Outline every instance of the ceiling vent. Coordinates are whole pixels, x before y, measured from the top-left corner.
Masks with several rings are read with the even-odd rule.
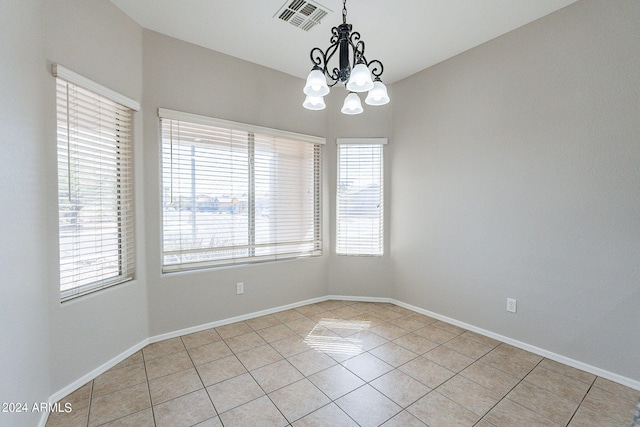
[[[309,31],[314,26],[321,23],[321,19],[325,17],[330,11],[329,9],[317,3],[310,0],[287,0],[277,13],[274,16],[299,28],[305,31]]]

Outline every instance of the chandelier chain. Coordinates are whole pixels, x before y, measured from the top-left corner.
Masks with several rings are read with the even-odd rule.
[[[346,24],[347,11],[346,6],[346,0],[343,0],[343,8],[342,12],[343,18],[343,24]]]

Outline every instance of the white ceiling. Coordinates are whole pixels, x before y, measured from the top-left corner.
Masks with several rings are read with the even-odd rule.
[[[383,81],[389,84],[395,82],[573,3],[578,0],[347,0],[347,20],[361,36],[366,45],[365,53],[368,60],[379,59],[384,65]],[[330,43],[331,28],[342,23],[342,0],[320,0],[316,2],[332,11],[319,24],[306,32],[274,16],[286,0],[110,0],[143,27],[195,44],[302,78],[306,77],[311,68],[310,51],[314,46],[326,50]]]

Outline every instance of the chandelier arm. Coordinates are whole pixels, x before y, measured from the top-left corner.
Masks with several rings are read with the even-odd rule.
[[[380,77],[384,70],[383,65],[379,60],[373,60],[370,62],[366,63],[366,60],[365,62],[370,70],[371,74],[374,76],[374,80],[380,80]]]

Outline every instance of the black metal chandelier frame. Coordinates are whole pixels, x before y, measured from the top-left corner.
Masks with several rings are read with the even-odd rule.
[[[331,28],[332,35],[330,39],[331,45],[324,51],[317,47],[313,48],[310,53],[311,60],[314,65],[313,69],[321,70],[329,80],[327,86],[332,87],[340,82],[346,84],[349,79],[352,68],[361,63],[366,65],[369,69],[374,81],[379,81],[384,69],[383,64],[378,60],[367,61],[364,54],[365,50],[365,44],[358,31],[352,31],[352,25],[346,22],[347,13],[346,4],[346,0],[343,0],[343,8],[342,13],[343,19],[343,23],[336,27]],[[339,68],[335,67],[330,71],[329,63],[337,52],[339,53]],[[353,57],[353,67],[350,63],[350,56]]]

